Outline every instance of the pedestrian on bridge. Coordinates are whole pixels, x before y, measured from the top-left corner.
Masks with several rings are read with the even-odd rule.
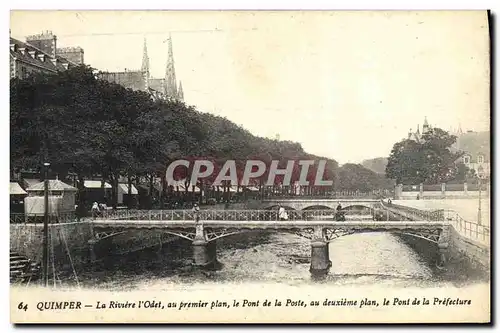
[[[91,209],[92,216],[94,219],[99,215],[100,211],[99,206],[97,202],[94,202]]]
[[[195,217],[195,222],[198,223],[199,221],[199,213],[200,209],[197,203],[194,203],[192,210],[193,210]]]
[[[278,212],[279,220],[281,221],[288,220],[288,215],[284,207],[280,206],[279,207]]]

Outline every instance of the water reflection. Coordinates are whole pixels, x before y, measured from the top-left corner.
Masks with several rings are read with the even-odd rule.
[[[258,232],[231,236],[218,240],[217,253],[220,269],[216,271],[205,271],[193,268],[190,242],[182,240],[159,248],[146,250],[119,257],[110,257],[95,267],[79,270],[79,282],[85,286],[116,290],[158,287],[174,284],[181,285],[191,285],[197,283],[250,283],[259,282],[293,285],[316,283],[326,283],[330,285],[368,285],[372,284],[392,286],[436,286],[440,284],[457,282],[452,280],[442,281],[436,273],[432,262],[420,255],[397,236],[389,233],[379,232],[348,235],[334,240],[328,245],[332,266],[327,276],[319,280],[312,278],[309,271],[310,263],[310,241],[294,234]],[[70,282],[71,274],[67,271],[65,282]]]

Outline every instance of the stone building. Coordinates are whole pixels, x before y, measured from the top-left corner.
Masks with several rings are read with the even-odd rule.
[[[10,77],[25,78],[35,72],[51,74],[67,69],[72,66],[76,66],[84,63],[84,53],[83,49],[79,47],[69,48],[57,48],[57,37],[49,31],[39,34],[26,37],[26,43],[11,37],[10,38]]]
[[[126,70],[119,72],[101,72],[98,74],[101,79],[119,84],[129,89],[149,92],[154,99],[172,99],[180,101],[184,100],[183,90],[181,81],[177,87],[177,83],[172,45],[172,40],[169,36],[168,43],[168,56],[165,77],[163,78],[153,78],[150,73],[150,62],[147,47],[147,42],[144,38],[143,53],[143,57],[141,69],[133,70]]]
[[[457,151],[461,151],[465,153],[460,160],[470,169],[473,169],[476,174],[484,178],[489,178],[490,174],[490,132],[486,131],[478,132],[470,130],[463,132],[459,126],[458,130],[450,133],[458,137],[453,148]]]

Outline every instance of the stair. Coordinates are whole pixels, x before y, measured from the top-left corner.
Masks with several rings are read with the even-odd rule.
[[[10,282],[26,282],[29,280],[35,280],[39,278],[40,274],[40,264],[33,262],[28,258],[14,251],[10,251]]]

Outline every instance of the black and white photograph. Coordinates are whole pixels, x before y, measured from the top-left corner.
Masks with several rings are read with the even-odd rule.
[[[487,323],[491,321],[490,201],[493,169],[490,151],[490,15],[488,11],[312,11],[35,10],[10,11],[10,115],[10,315],[12,323]]]

